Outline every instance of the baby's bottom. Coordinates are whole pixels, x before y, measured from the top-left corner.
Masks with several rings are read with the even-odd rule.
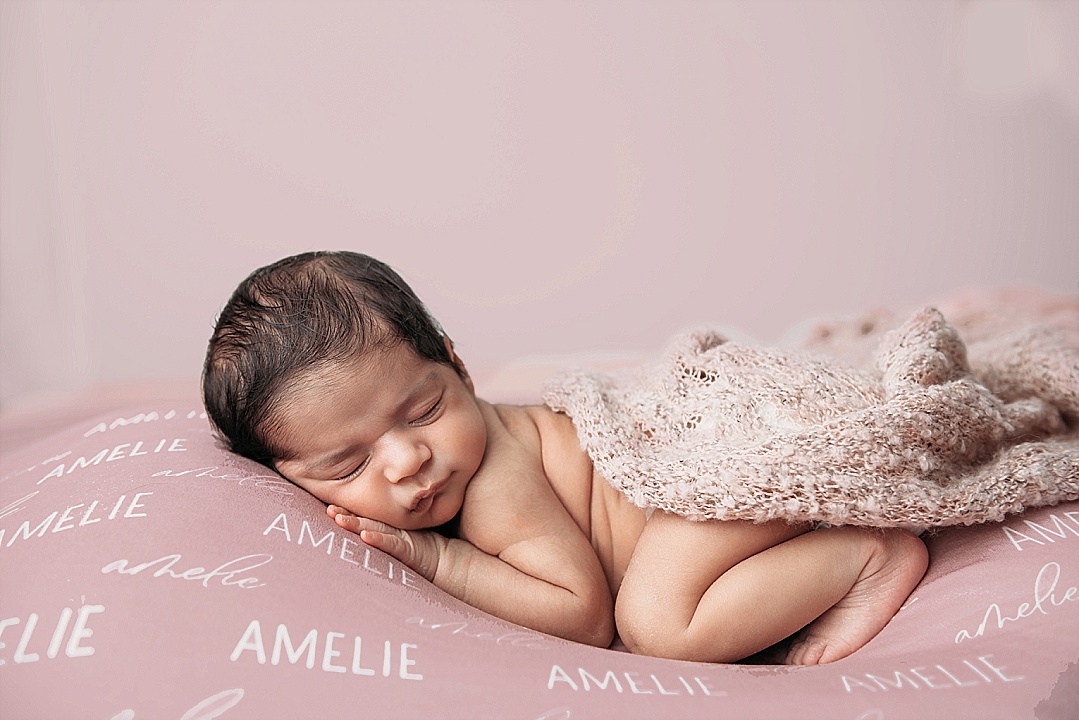
[[[923,542],[910,532],[849,527],[825,528],[806,532],[806,526],[793,526],[783,523],[695,522],[656,511],[639,539],[616,600],[616,621],[620,637],[631,651],[649,655],[707,662],[730,662],[747,657],[805,628],[788,654],[787,663],[808,664],[831,662],[851,654],[875,636],[893,616],[926,571],[928,556]]]

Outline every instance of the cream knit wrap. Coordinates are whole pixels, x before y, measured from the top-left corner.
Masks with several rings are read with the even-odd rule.
[[[1079,499],[1079,313],[1075,304],[1065,303],[1052,324],[1005,323],[991,313],[967,312],[964,325],[979,339],[970,356],[957,331],[935,308],[924,309],[887,333],[862,332],[866,341],[878,340],[872,363],[843,363],[835,355],[858,361],[857,344],[848,344],[845,354],[821,339],[850,333],[850,327],[836,326],[801,344],[817,351],[771,349],[732,342],[711,331],[691,332],[675,339],[660,362],[609,374],[576,370],[554,377],[545,385],[544,400],[552,409],[569,414],[597,471],[637,506],[674,512],[692,519],[821,521],[835,524],[926,527],[994,521],[1026,508]]]

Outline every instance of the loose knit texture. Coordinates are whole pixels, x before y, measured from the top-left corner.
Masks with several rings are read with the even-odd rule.
[[[889,324],[880,317],[867,327],[865,320],[831,325],[832,357],[818,353],[828,346],[818,331],[802,343],[818,351],[772,349],[728,341],[707,329],[678,336],[657,363],[608,374],[577,370],[557,375],[544,385],[544,402],[571,418],[597,472],[639,507],[663,509],[692,519],[820,521],[840,525],[928,527],[996,521],[1011,513],[1079,498],[1079,303],[1068,303],[1044,326],[1016,316],[1010,323],[993,312],[964,314],[964,329],[979,340],[970,360],[960,333],[934,308],[925,308],[879,338],[872,363],[846,364],[835,356],[865,357],[857,342],[835,342],[835,337],[878,339],[870,329]]]

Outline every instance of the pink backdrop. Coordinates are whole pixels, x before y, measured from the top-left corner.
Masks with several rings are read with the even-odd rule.
[[[931,537],[935,566],[896,621],[858,656],[822,669],[699,667],[559,643],[533,648],[511,628],[425,587],[409,587],[282,537],[274,518],[327,523],[317,502],[248,483],[242,513],[232,506],[247,476],[207,471],[236,462],[215,448],[198,413],[195,381],[216,310],[248,271],[287,254],[314,248],[356,248],[390,261],[409,279],[450,331],[479,383],[494,399],[534,394],[521,374],[572,353],[649,353],[686,325],[713,322],[771,341],[807,318],[885,306],[905,308],[965,286],[1029,285],[1074,294],[1079,272],[1079,3],[1024,0],[989,2],[572,2],[176,0],[0,0],[0,524],[3,564],[0,706],[18,715],[89,713],[94,717],[269,717],[272,710],[301,714],[344,691],[350,714],[504,718],[507,703],[526,717],[757,715],[862,718],[952,716],[1065,718],[1076,703],[1078,508],[1073,504]],[[328,649],[321,670],[259,662],[250,633],[252,619],[293,632],[366,639],[368,655],[342,686]],[[151,561],[179,553],[206,568],[245,554],[272,553],[261,587],[206,586],[193,575],[119,572],[118,560]],[[369,614],[355,614],[357,576]],[[381,646],[394,652],[382,667],[369,654]],[[158,409],[162,423],[128,423]]]
[[[477,376],[516,358],[601,350],[651,351],[683,325],[713,320],[770,341],[804,318],[882,305],[906,307],[959,286],[1016,283],[1074,292],[1079,268],[1079,2],[1010,2],[362,2],[7,0],[0,4],[0,397],[8,414],[34,401],[109,383],[178,378],[193,385],[215,313],[239,279],[255,267],[299,250],[328,247],[365,250],[397,265],[443,321]]]

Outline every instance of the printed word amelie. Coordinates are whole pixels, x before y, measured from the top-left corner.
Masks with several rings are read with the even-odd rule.
[[[406,566],[395,562],[386,555],[376,551],[365,545],[353,534],[338,528],[326,530],[324,534],[316,540],[316,531],[306,519],[290,521],[286,513],[281,512],[263,532],[263,536],[270,536],[278,538],[286,542],[318,549],[325,543],[325,554],[369,572],[410,587],[419,587],[418,582],[419,576]]]
[[[0,667],[8,662],[4,652],[10,643],[3,638],[5,631],[23,624],[23,629],[10,660],[16,664],[33,663],[42,659],[42,654],[48,659],[54,659],[60,656],[62,648],[64,656],[71,658],[86,657],[94,654],[95,648],[83,643],[93,635],[93,631],[87,626],[91,615],[105,612],[105,607],[101,605],[84,604],[75,610],[64,606],[50,631],[46,625],[42,627],[43,635],[38,633],[38,626],[41,616],[37,613],[30,613],[24,621],[19,617],[0,618]],[[44,638],[48,638],[46,646]]]
[[[183,470],[163,469],[152,473],[150,477],[176,477],[207,478],[226,480],[235,480],[237,484],[243,486],[249,483],[255,487],[267,489],[277,494],[290,495],[294,494],[294,486],[288,481],[279,476],[241,470],[237,471],[214,466],[204,466],[196,468]]]
[[[431,622],[421,617],[410,617],[405,620],[405,624],[413,624],[428,630],[476,640],[493,642],[494,644],[533,649],[540,649],[552,646],[552,641],[549,636],[529,631],[514,631],[499,633],[472,630],[467,622],[458,620],[438,622]]]
[[[595,674],[579,666],[572,675],[557,664],[551,667],[547,686],[550,691],[558,687],[577,691],[590,692],[594,690],[621,693],[627,691],[634,695],[725,697],[727,692],[717,689],[708,679],[697,676],[686,677],[682,675],[666,676],[661,677],[656,674],[649,674],[642,677],[641,673],[624,671],[619,673],[611,669]]]
[[[1010,676],[1004,667],[990,662],[991,655],[984,655],[972,660],[968,659],[930,666],[921,666],[884,673],[866,673],[861,677],[842,676],[842,683],[847,693],[852,693],[856,690],[865,690],[872,692],[906,689],[913,690],[937,690],[969,687],[988,684],[995,682],[1012,682],[1024,680],[1024,676]]]
[[[1021,602],[1016,608],[1013,614],[1006,614],[996,602],[989,605],[979,626],[972,632],[960,630],[955,637],[955,643],[982,636],[990,625],[992,619],[996,629],[1001,629],[1007,624],[1037,615],[1048,615],[1050,610],[1066,603],[1079,601],[1079,588],[1073,585],[1058,591],[1061,572],[1061,565],[1056,562],[1048,562],[1039,570],[1034,582],[1032,602]]]
[[[207,415],[204,411],[192,410],[182,414],[178,413],[174,410],[170,410],[162,414],[155,411],[147,413],[141,413],[127,418],[121,417],[115,419],[109,423],[99,422],[83,434],[84,438],[97,433],[104,432],[129,425],[146,423],[163,420],[171,420],[178,417],[182,417],[190,420],[195,418],[206,419]]]
[[[164,452],[184,452],[188,449],[184,445],[186,438],[177,438],[173,439],[162,439],[156,442],[151,441],[146,443],[140,441],[133,443],[122,443],[112,447],[103,449],[91,457],[80,456],[69,464],[60,463],[39,480],[36,484],[41,484],[47,479],[55,477],[62,477],[82,468],[99,465],[103,462],[107,463],[130,458]]]
[[[69,506],[63,511],[54,511],[34,525],[32,521],[26,520],[18,526],[4,544],[7,528],[0,528],[0,546],[10,547],[19,539],[27,541],[34,537],[41,538],[48,532],[55,533],[88,526],[99,522],[146,517],[147,513],[139,511],[146,506],[143,500],[154,493],[148,491],[135,493],[129,498],[126,494],[106,501],[94,500],[89,503],[81,503]]]
[[[353,636],[351,643],[342,642],[346,637],[346,633],[332,632],[319,633],[316,629],[309,630],[297,647],[286,625],[280,623],[274,632],[272,650],[269,656],[270,665],[281,665],[283,659],[294,665],[303,660],[305,668],[312,669],[316,668],[316,656],[320,656],[321,662],[318,667],[323,672],[372,677],[379,675],[384,678],[394,676],[403,680],[422,680],[424,675],[411,671],[416,662],[409,653],[419,648],[416,644],[396,643],[386,640],[365,656],[363,640],[360,636]],[[252,619],[230,656],[230,660],[236,662],[252,653],[255,660],[264,666],[268,658],[260,621]],[[319,653],[320,639],[322,649]]]
[[[183,560],[181,554],[169,554],[148,562],[132,565],[128,559],[117,560],[104,566],[101,571],[104,575],[114,571],[121,575],[136,575],[153,568],[152,577],[166,576],[176,579],[199,582],[205,587],[209,587],[211,580],[215,580],[225,587],[232,586],[242,589],[251,589],[265,586],[257,577],[251,576],[249,572],[272,561],[272,555],[262,553],[247,555],[224,563],[211,570],[197,566],[180,571],[172,569]]]
[[[1033,520],[1023,520],[1026,532],[1007,526],[1002,526],[1002,530],[1018,552],[1024,550],[1023,543],[1033,543],[1033,546],[1040,546],[1057,542],[1054,538],[1065,540],[1079,537],[1079,511],[1068,511],[1060,513],[1067,519],[1063,520],[1056,513],[1050,514],[1048,519],[1036,524]]]

